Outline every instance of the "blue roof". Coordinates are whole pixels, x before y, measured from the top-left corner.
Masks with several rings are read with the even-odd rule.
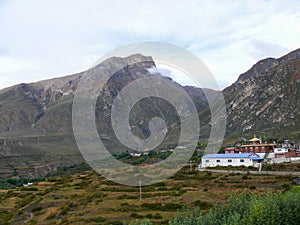
[[[251,153],[242,153],[240,154],[208,154],[203,156],[202,158],[251,158],[253,160],[263,160],[263,158],[262,158],[258,155]]]

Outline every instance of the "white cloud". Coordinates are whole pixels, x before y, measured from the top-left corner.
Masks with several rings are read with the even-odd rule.
[[[176,3],[170,0],[157,2],[153,1],[98,1],[94,0],[88,1],[16,1],[5,1],[0,3],[0,56],[8,61],[0,69],[0,88],[17,83],[37,80],[74,73],[86,69],[105,53],[114,48],[130,42],[146,40],[154,40],[167,41],[187,48],[197,54],[210,68],[222,87],[235,81],[238,75],[246,70],[258,60],[264,57],[277,57],[290,51],[300,47],[299,39],[300,27],[300,4],[298,0],[286,1],[262,1],[258,0],[250,1],[206,1],[189,0]]]

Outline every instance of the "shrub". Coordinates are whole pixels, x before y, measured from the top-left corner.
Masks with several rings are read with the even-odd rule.
[[[136,213],[131,213],[130,216],[134,218],[140,219],[141,218],[145,218],[143,216]]]
[[[52,220],[55,216],[56,218],[56,213],[50,213],[52,214],[48,215],[46,219],[48,220]]]
[[[104,218],[99,217],[95,218],[89,219],[89,222],[102,223],[106,221],[108,219]]]
[[[34,212],[38,212],[42,210],[43,208],[40,206],[38,206],[34,208],[31,210],[34,214]]]
[[[124,223],[120,221],[111,221],[104,224],[111,225],[124,225]]]
[[[12,212],[6,211],[0,211],[0,224],[5,224],[7,223],[8,225],[8,221],[13,218],[13,214],[14,215]]]
[[[158,213],[157,213],[152,217],[155,219],[162,219],[163,217]]]
[[[152,224],[149,219],[146,219],[142,221],[138,221],[138,220],[131,223],[129,224],[132,225],[152,225]],[[126,223],[124,224],[123,222],[122,225],[126,225]]]
[[[204,215],[199,209],[191,210],[186,210],[182,213],[178,214],[174,219],[169,222],[170,225],[194,224],[201,225],[206,225],[210,224],[219,225],[227,224],[236,225],[255,225],[259,224],[270,225],[276,224],[277,225],[283,225],[287,224],[292,225],[297,225],[300,220],[300,203],[299,205],[300,197],[300,193],[291,193],[283,194],[279,193],[275,194],[270,193],[263,197],[259,197],[248,192],[245,192],[240,195],[233,194],[228,205],[217,205]]]
[[[201,201],[202,200],[197,200],[195,201],[191,204],[197,207],[198,207],[203,210],[207,210],[213,207],[213,205],[207,202]]]

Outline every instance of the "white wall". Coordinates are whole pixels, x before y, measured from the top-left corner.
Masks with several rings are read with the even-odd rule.
[[[284,148],[274,148],[274,152],[275,154],[278,153],[287,153],[288,151],[288,149]]]
[[[249,166],[253,166],[254,164],[252,160],[248,158],[202,158],[202,167],[208,167],[225,166],[230,166],[228,165],[235,166],[244,166],[248,167]],[[230,160],[233,162],[228,162],[228,160]],[[244,162],[239,161],[241,160],[244,160]]]
[[[277,158],[271,159],[270,164],[275,164],[287,162],[291,162],[291,159],[290,158],[280,157],[282,158]]]

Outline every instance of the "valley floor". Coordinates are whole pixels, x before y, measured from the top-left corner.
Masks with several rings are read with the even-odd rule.
[[[166,181],[150,186],[142,187],[142,201],[140,201],[139,188],[123,186],[110,181],[89,170],[77,173],[65,171],[67,175],[57,175],[35,183],[29,187],[21,187],[9,190],[0,190],[0,224],[24,224],[62,224],[123,224],[123,222],[131,222],[137,219],[149,218],[155,224],[165,224],[184,208],[194,208],[199,207],[201,211],[206,212],[217,203],[223,204],[228,203],[230,196],[234,193],[250,192],[261,196],[269,192],[285,191],[295,184],[296,176],[289,176],[262,174],[251,174],[231,173],[225,174],[206,171],[201,172],[197,171],[190,172],[189,167],[184,167],[182,170]],[[77,171],[74,167],[71,171]]]

